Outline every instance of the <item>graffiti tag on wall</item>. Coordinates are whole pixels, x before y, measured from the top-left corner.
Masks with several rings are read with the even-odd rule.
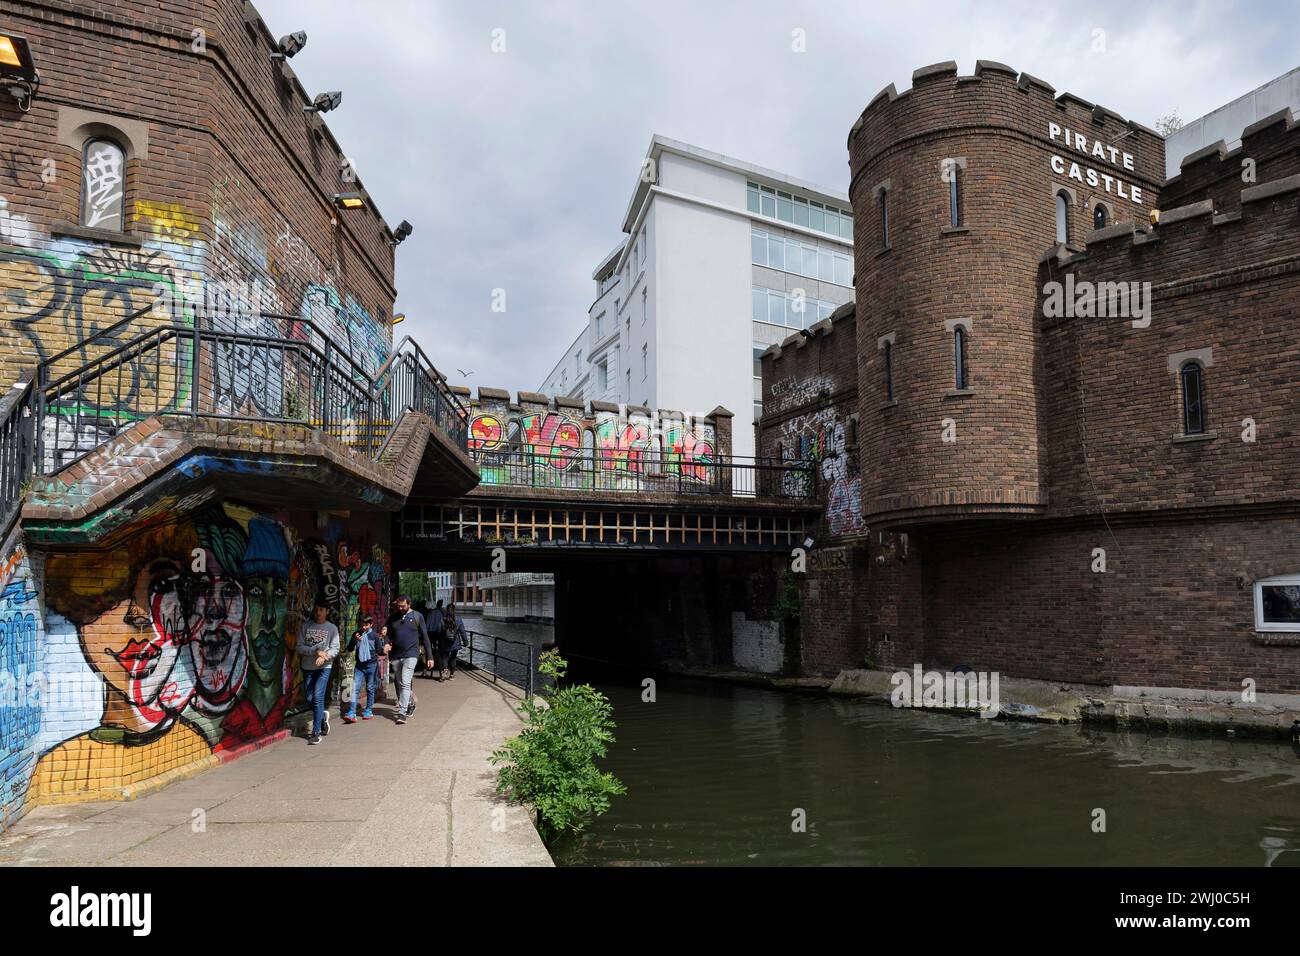
[[[712,477],[710,466],[717,456],[714,426],[674,417],[621,416],[608,411],[585,417],[557,411],[515,412],[480,409],[470,417],[469,449],[479,463],[482,483],[582,489],[592,487],[595,480],[602,489],[641,491],[654,490],[656,480],[676,482],[680,478],[702,483]]]
[[[17,814],[25,802],[29,779],[35,760],[34,743],[41,729],[41,645],[43,630],[29,563],[22,546],[14,546],[0,565],[0,820]]]
[[[811,462],[818,468],[826,491],[826,519],[830,533],[837,535],[863,532],[866,527],[861,510],[861,480],[854,456],[847,451],[846,421],[836,416],[834,409],[827,409],[808,415],[795,417],[781,425],[780,454],[783,460]],[[792,497],[806,494],[807,477],[801,472],[790,472],[783,476],[784,492]]]

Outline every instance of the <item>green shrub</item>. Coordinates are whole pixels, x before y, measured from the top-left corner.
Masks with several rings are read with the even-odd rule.
[[[527,699],[520,707],[526,719],[525,729],[488,758],[494,765],[501,764],[496,788],[514,801],[534,808],[540,833],[548,844],[561,833],[579,833],[591,818],[608,810],[611,797],[626,792],[624,785],[608,772],[600,772],[594,759],[606,756],[608,745],[614,742],[612,706],[605,696],[588,684],[560,687],[556,684],[543,690],[541,699]],[[567,663],[553,650],[540,655],[539,671],[557,683],[567,671]]]
[[[799,621],[801,616],[801,601],[797,583],[793,575],[787,572],[781,577],[780,592],[776,606],[776,613],[778,620],[785,624],[789,625]]]

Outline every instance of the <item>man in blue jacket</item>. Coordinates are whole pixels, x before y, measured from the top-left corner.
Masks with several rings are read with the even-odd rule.
[[[403,594],[396,599],[397,616],[391,625],[388,638],[390,659],[393,663],[399,698],[396,724],[404,724],[415,710],[415,703],[412,693],[412,681],[417,666],[420,648],[424,649],[427,659],[434,659],[426,625],[423,616],[411,609],[409,598]]]

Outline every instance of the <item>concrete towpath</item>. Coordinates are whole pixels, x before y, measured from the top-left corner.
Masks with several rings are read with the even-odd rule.
[[[407,725],[394,724],[391,705],[380,704],[373,720],[345,726],[334,710],[330,734],[316,747],[295,736],[136,800],[43,806],[33,809],[0,837],[0,865],[289,866],[296,865],[553,866],[528,813],[495,794],[496,772],[486,758],[521,727],[516,699],[472,673],[462,673],[448,683],[416,678],[418,708]]]

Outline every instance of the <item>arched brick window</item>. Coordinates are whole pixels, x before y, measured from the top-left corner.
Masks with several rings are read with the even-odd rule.
[[[1069,202],[1067,194],[1063,191],[1057,193],[1055,202],[1056,216],[1056,243],[1064,245],[1068,242],[1068,216]]]
[[[1098,202],[1093,211],[1093,226],[1094,230],[1099,230],[1105,227],[1108,223],[1108,215],[1106,207]]]
[[[124,230],[124,204],[126,180],[126,155],[122,147],[112,140],[98,136],[87,141],[83,154],[81,190],[80,224],[85,227],[116,231]]]

